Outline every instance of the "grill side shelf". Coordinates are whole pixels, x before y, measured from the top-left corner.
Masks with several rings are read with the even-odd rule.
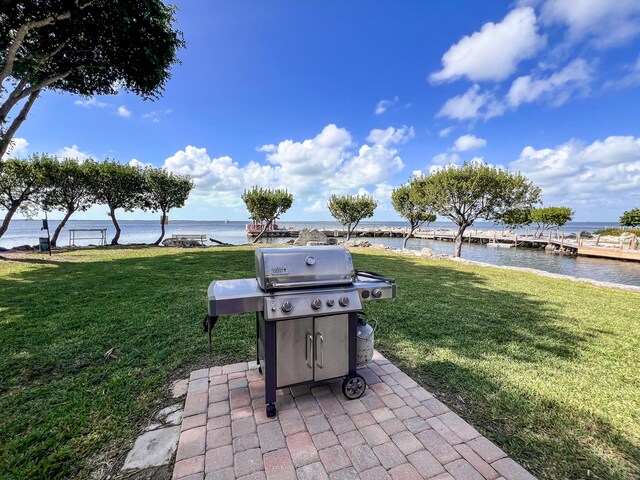
[[[262,311],[264,307],[264,293],[259,287],[255,278],[249,279],[225,280],[211,282],[208,288],[208,312],[209,316],[216,316],[228,314],[238,314]]]

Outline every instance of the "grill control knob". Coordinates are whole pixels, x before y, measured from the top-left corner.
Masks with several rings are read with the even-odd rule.
[[[375,298],[381,298],[382,296],[382,290],[378,288],[377,288],[372,291],[372,296]]]
[[[326,305],[329,307],[333,307],[335,304],[335,300],[333,299],[329,299],[326,301]]]
[[[317,310],[321,309],[322,305],[322,303],[321,299],[317,298],[311,302],[311,305],[312,309]]]
[[[344,296],[346,297],[341,297],[339,300],[339,305],[343,307],[347,307],[349,305],[350,301],[349,297],[348,297]]]
[[[293,306],[291,302],[290,301],[286,301],[282,303],[281,308],[282,312],[286,313],[290,313],[293,309]]]
[[[367,299],[370,295],[370,294],[369,290],[362,290],[361,295],[363,299]]]

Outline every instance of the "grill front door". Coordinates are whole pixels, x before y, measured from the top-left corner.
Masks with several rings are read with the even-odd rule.
[[[345,314],[314,317],[315,361],[314,380],[318,381],[347,375],[349,372],[349,316]]]
[[[314,376],[314,366],[313,317],[308,317],[276,322],[277,374],[277,387],[280,388],[285,386],[303,382],[312,381]]]

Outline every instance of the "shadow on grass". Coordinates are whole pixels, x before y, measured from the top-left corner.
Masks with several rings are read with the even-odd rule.
[[[601,337],[613,335],[613,330],[576,325],[576,319],[566,313],[566,305],[553,295],[540,294],[535,275],[522,275],[529,285],[497,288],[494,281],[465,269],[453,268],[449,263],[435,262],[418,266],[416,259],[394,255],[356,256],[355,263],[396,278],[398,285],[398,300],[391,302],[373,302],[366,305],[367,314],[381,322],[376,341],[383,353],[414,378],[418,380],[505,450],[541,478],[591,478],[624,479],[640,477],[640,443],[620,431],[604,418],[590,411],[587,404],[582,411],[546,398],[533,382],[525,385],[511,380],[510,372],[498,370],[497,363],[515,371],[514,380],[523,368],[546,376],[548,370],[580,367],[582,353]],[[538,380],[552,382],[557,381],[552,375]],[[492,270],[487,274],[499,276],[502,271]]]
[[[139,433],[141,421],[166,394],[165,387],[175,371],[188,364],[222,364],[253,358],[255,349],[255,326],[252,315],[227,317],[219,322],[214,332],[214,356],[208,356],[206,337],[201,331],[201,320],[206,311],[206,289],[213,279],[247,277],[253,270],[253,251],[200,250],[175,253],[154,249],[138,251],[104,249],[95,253],[81,252],[87,259],[41,261],[37,257],[4,275],[0,272],[0,470],[3,478],[66,478],[74,475],[85,478],[91,457],[111,443],[121,451],[127,447],[127,440]],[[112,347],[117,358],[105,359],[104,354]]]
[[[105,249],[82,253],[72,261],[29,262],[12,274],[0,275],[0,470],[10,478],[41,478],[86,477],[96,454],[107,451],[113,456],[122,455],[140,429],[141,422],[166,394],[165,386],[175,370],[194,364],[212,365],[252,359],[255,354],[255,326],[252,315],[223,317],[214,328],[214,358],[207,356],[206,337],[201,331],[201,320],[206,310],[206,289],[213,279],[254,277],[253,250],[232,248],[181,251],[157,249]],[[581,348],[597,332],[579,331],[563,320],[562,306],[527,293],[490,287],[484,277],[444,263],[417,267],[413,259],[396,256],[354,255],[356,267],[398,277],[398,299],[391,302],[368,302],[366,311],[382,322],[377,340],[386,354],[432,390],[443,392],[462,409],[456,395],[461,392],[473,401],[462,414],[538,474],[577,478],[589,467],[594,472],[613,472],[604,455],[597,456],[573,433],[581,431],[578,425],[569,425],[570,436],[565,438],[565,424],[552,422],[563,414],[581,416],[558,405],[547,405],[531,391],[524,392],[495,383],[495,372],[467,369],[457,364],[429,360],[427,353],[440,348],[473,362],[488,361],[494,356],[533,369],[546,360],[575,362]],[[624,439],[605,423],[583,417],[594,438],[612,438],[605,443],[619,456],[632,459]],[[393,354],[398,345],[409,345],[420,353],[411,363]],[[547,429],[551,447],[536,439],[535,430],[539,424]],[[117,359],[104,359],[104,353],[112,347]]]

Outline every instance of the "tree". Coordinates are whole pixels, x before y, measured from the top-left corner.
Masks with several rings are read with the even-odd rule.
[[[51,183],[51,171],[57,163],[53,158],[46,155],[33,154],[27,159],[11,159],[0,163],[0,208],[8,210],[0,227],[0,238],[5,234],[12,218],[19,209],[25,210],[29,207],[37,204],[45,190]]]
[[[91,163],[92,192],[96,203],[105,204],[109,207],[109,215],[114,225],[116,233],[111,242],[112,245],[117,245],[121,233],[121,229],[116,218],[116,210],[121,208],[126,211],[130,211],[144,204],[144,179],[142,171],[136,167],[125,165],[107,158],[101,163]]]
[[[499,220],[507,210],[528,208],[539,201],[540,189],[534,186],[521,174],[475,162],[465,163],[461,166],[452,166],[446,167],[430,175],[418,178],[416,187],[412,193],[417,202],[422,202],[432,208],[435,213],[453,221],[458,227],[455,239],[454,256],[459,257],[461,252],[463,236],[466,229],[472,225],[476,219],[481,218],[490,221]]]
[[[349,241],[352,233],[362,219],[372,217],[377,204],[376,200],[369,196],[365,195],[348,196],[350,195],[340,196],[333,194],[328,203],[328,208],[333,217],[340,223],[347,228],[347,236],[346,241]]]
[[[640,208],[636,208],[629,211],[625,211],[620,218],[620,225],[624,227],[630,227],[634,228],[640,226]]]
[[[531,214],[531,209],[526,208],[522,209],[516,209],[518,208],[505,211],[500,217],[498,221],[504,225],[510,228],[515,229],[530,225],[532,223]]]
[[[170,76],[170,67],[177,62],[177,50],[185,45],[181,33],[173,28],[175,7],[165,4],[160,0],[63,0],[57,1],[3,0],[0,15],[0,84],[3,88],[0,97],[0,159],[7,150],[12,138],[26,117],[33,104],[43,90],[53,90],[88,96],[99,94],[114,94],[121,88],[139,95],[146,99],[159,96]],[[23,106],[8,124],[10,113],[24,100]]]
[[[536,208],[531,211],[531,216],[532,222],[536,223],[537,226],[534,235],[542,234],[545,230],[550,229],[558,228],[566,224],[567,221],[572,221],[574,213],[572,209],[568,207],[562,207],[548,206],[550,207]]]
[[[279,189],[271,190],[255,186],[250,190],[245,190],[241,197],[244,202],[252,220],[264,224],[262,229],[258,236],[254,239],[253,243],[258,242],[262,237],[266,231],[275,221],[291,207],[293,200],[293,196],[285,190]]]
[[[430,211],[428,205],[420,203],[415,203],[411,198],[411,190],[416,186],[416,178],[413,178],[409,183],[401,186],[393,190],[391,197],[392,205],[399,215],[404,218],[409,222],[410,226],[409,230],[403,239],[402,248],[406,250],[408,239],[412,236],[416,229],[426,222],[431,222],[436,220],[436,215]],[[416,200],[415,194],[413,199]]]
[[[145,184],[144,193],[144,207],[150,209],[155,212],[161,211],[161,236],[153,243],[158,246],[165,236],[165,226],[167,215],[172,208],[179,208],[183,207],[194,185],[190,178],[177,175],[160,168],[148,168],[144,170],[144,180]]]
[[[66,158],[52,168],[50,184],[43,197],[42,206],[46,211],[57,210],[64,211],[65,215],[54,231],[50,246],[55,247],[61,231],[64,226],[73,213],[77,211],[84,211],[93,205],[94,199],[92,188],[91,173],[95,171],[92,160],[81,164],[76,159]]]

